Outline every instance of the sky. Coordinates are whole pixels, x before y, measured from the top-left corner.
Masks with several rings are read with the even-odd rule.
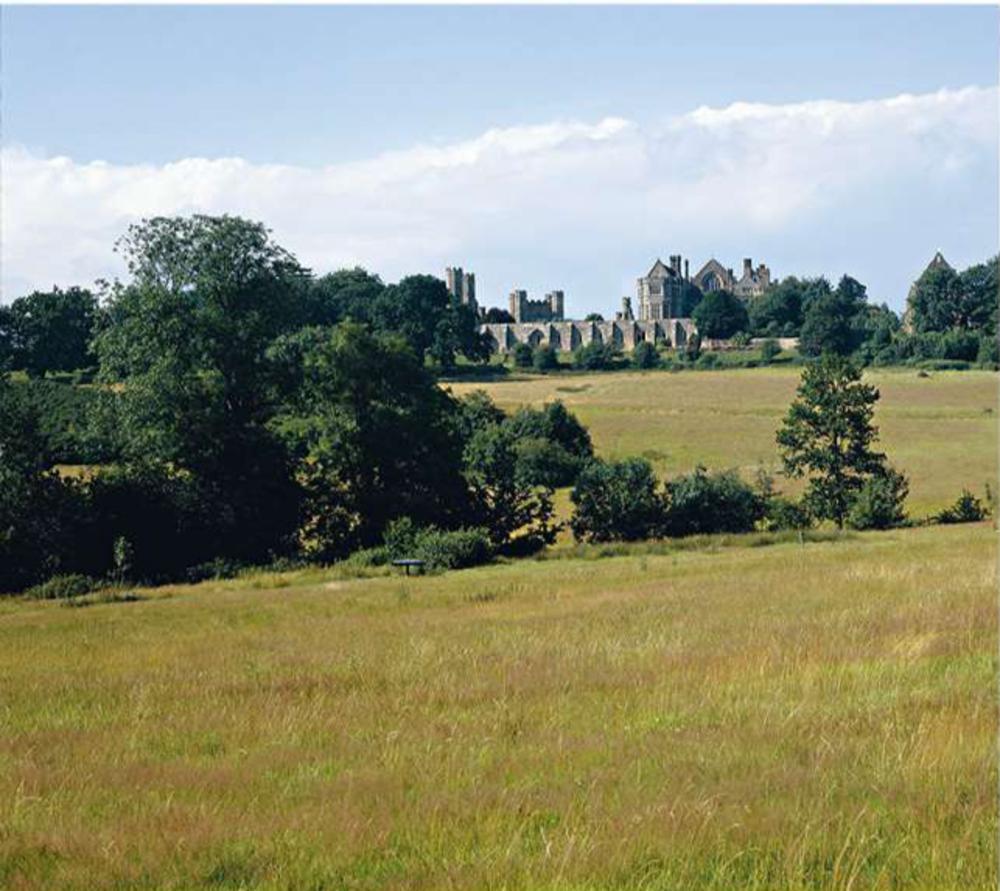
[[[908,286],[938,249],[959,269],[998,251],[998,9],[987,7],[51,7],[7,7],[2,10],[0,181],[3,189],[0,300],[8,301],[35,288],[65,287],[125,273],[112,245],[128,226],[146,216],[230,212],[266,222],[277,240],[317,273],[359,264],[389,280],[457,264],[476,273],[480,303],[504,306],[510,289],[565,290],[568,314],[612,313],[658,256],[685,255],[693,272],[712,256],[739,271],[744,257],[769,264],[773,276],[851,274],[868,286],[870,298],[901,310]]]

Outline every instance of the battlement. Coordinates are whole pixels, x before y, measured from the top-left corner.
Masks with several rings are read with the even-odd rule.
[[[514,289],[509,296],[509,311],[517,323],[562,321],[564,317],[564,293],[561,289],[548,292],[543,300],[532,300],[528,298],[526,289]]]

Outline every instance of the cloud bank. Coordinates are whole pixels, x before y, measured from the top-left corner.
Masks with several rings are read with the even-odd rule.
[[[315,168],[252,163],[239,158],[188,158],[161,165],[117,165],[35,155],[20,146],[2,148],[2,287],[6,302],[31,288],[91,282],[123,272],[111,246],[131,222],[154,215],[225,212],[262,220],[273,229],[276,239],[317,272],[359,263],[391,279],[416,270],[439,274],[446,263],[475,269],[488,302],[501,304],[510,287],[564,288],[572,312],[611,311],[656,256],[682,252],[696,264],[712,255],[732,266],[744,255],[767,260],[776,274],[851,272],[869,283],[873,297],[898,305],[910,278],[938,247],[957,262],[970,262],[994,251],[997,238],[997,89],[970,87],[860,102],[817,101],[780,105],[740,102],[651,123],[613,118],[492,129],[464,142],[386,153],[370,159]]]

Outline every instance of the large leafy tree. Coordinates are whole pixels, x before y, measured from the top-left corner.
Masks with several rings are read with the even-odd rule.
[[[746,306],[738,297],[724,290],[710,291],[694,308],[692,316],[702,337],[713,339],[726,339],[741,331],[747,330],[749,322]]]
[[[62,480],[53,468],[41,419],[34,404],[24,399],[4,374],[0,373],[0,593],[16,591],[62,569],[72,555],[76,531],[70,521],[79,500],[75,486]]]
[[[358,266],[350,269],[342,269],[315,279],[309,287],[307,302],[307,322],[311,325],[331,326],[346,319],[367,323],[371,322],[375,308],[386,287],[380,278]]]
[[[256,560],[288,545],[297,520],[296,492],[284,450],[266,425],[275,412],[273,370],[266,351],[276,336],[300,323],[306,273],[289,253],[275,244],[263,225],[232,217],[195,216],[188,218],[155,218],[133,226],[119,243],[132,279],[111,289],[95,346],[123,459],[130,465],[151,464],[174,474],[191,474],[200,485],[206,507],[216,519],[217,554]]]
[[[581,472],[571,494],[574,511],[570,525],[576,540],[599,542],[621,540],[628,541],[654,537],[662,533],[667,504],[665,496],[660,490],[653,469],[647,460],[639,458],[629,458],[619,461],[592,460]]]
[[[829,283],[825,278],[809,279],[800,279],[790,276],[772,285],[761,295],[750,300],[748,307],[751,331],[758,336],[797,336],[801,328],[805,311],[814,299],[830,293],[831,289]]]
[[[868,306],[865,286],[849,276],[844,275],[834,291],[817,295],[807,302],[800,338],[800,349],[807,356],[818,356],[827,352],[845,356],[857,349],[865,338]]]
[[[74,287],[64,290],[57,287],[47,292],[36,291],[13,301],[7,315],[6,326],[13,362],[35,376],[42,376],[48,371],[69,371],[87,367],[93,363],[90,345],[97,309],[97,300],[89,290]]]
[[[308,550],[326,560],[379,542],[389,522],[406,516],[418,525],[458,526],[469,518],[470,500],[462,469],[463,441],[455,403],[437,384],[402,338],[375,334],[358,322],[345,322],[333,329],[309,328],[277,341],[270,356],[285,368],[281,379],[289,385],[287,408],[272,424],[297,459],[297,473],[307,492],[303,538]]]
[[[791,477],[809,479],[803,500],[815,517],[834,521],[839,528],[843,526],[858,493],[869,479],[886,472],[885,456],[874,448],[878,430],[873,423],[874,406],[879,398],[879,390],[863,381],[860,369],[847,358],[831,354],[827,354],[804,369],[797,395],[776,437],[785,473]]]
[[[999,256],[984,263],[975,265],[959,273],[947,265],[936,265],[926,270],[914,284],[909,295],[908,316],[914,331],[920,333],[945,331],[953,328],[975,330],[988,334],[996,331]]]

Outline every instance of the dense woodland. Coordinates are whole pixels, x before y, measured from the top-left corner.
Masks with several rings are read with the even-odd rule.
[[[358,268],[316,277],[273,241],[265,227],[236,217],[155,218],[132,227],[117,245],[127,264],[127,280],[99,286],[99,297],[79,287],[29,295],[0,310],[0,354],[9,373],[0,374],[0,591],[18,591],[48,580],[54,593],[109,579],[120,584],[222,576],[247,565],[351,559],[361,567],[408,555],[443,569],[536,552],[554,540],[553,489],[573,485],[573,534],[588,541],[804,527],[823,520],[864,529],[903,523],[906,482],[873,447],[872,409],[878,392],[861,381],[859,364],[924,356],[995,362],[996,261],[959,273],[937,269],[917,283],[911,308],[913,333],[904,333],[892,311],[868,304],[864,287],[846,275],[834,289],[824,280],[785,279],[748,306],[724,292],[694,300],[693,313],[706,337],[800,334],[804,354],[824,358],[806,367],[798,400],[779,435],[787,474],[810,479],[804,498],[796,504],[778,496],[766,477],[750,485],[733,473],[695,473],[660,483],[645,461],[598,461],[585,427],[559,402],[506,415],[482,393],[458,400],[438,386],[439,373],[490,358],[475,315],[431,276],[411,276],[391,285]],[[594,344],[574,356],[579,368],[602,368],[619,361],[610,347]],[[642,344],[631,358],[640,367],[654,367],[662,358],[652,344]],[[951,518],[980,518],[986,509],[969,495]],[[527,360],[543,371],[557,366],[554,352],[530,351]],[[816,404],[840,406],[832,433]],[[684,361],[698,361],[696,342],[687,347]]]

